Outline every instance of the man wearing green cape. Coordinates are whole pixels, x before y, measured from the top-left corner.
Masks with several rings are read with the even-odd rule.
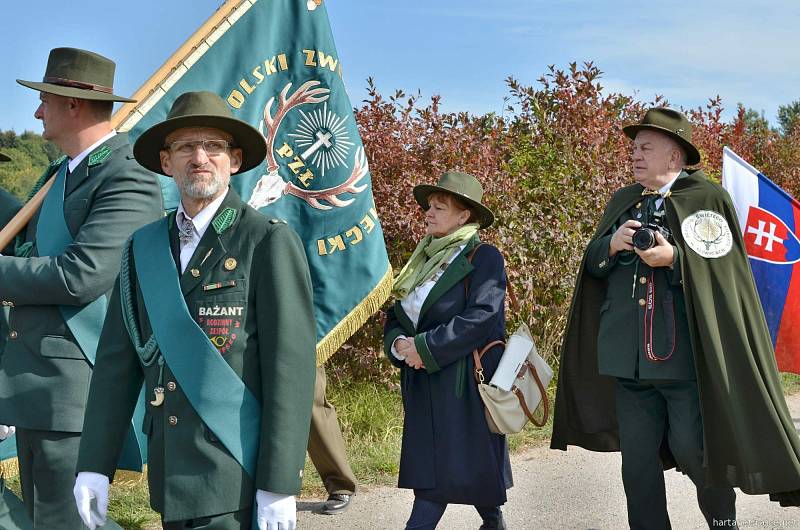
[[[800,506],[800,441],[784,400],[771,342],[730,197],[700,171],[683,168],[700,162],[700,156],[691,139],[691,125],[683,114],[672,109],[656,108],[649,110],[640,123],[626,127],[623,132],[633,140],[633,171],[637,183],[618,190],[610,201],[581,263],[562,349],[551,448],[564,450],[571,444],[595,451],[622,451],[622,478],[627,498],[629,524],[632,529],[670,529],[666,505],[663,470],[677,465],[697,486],[698,502],[709,527],[736,527],[734,486],[749,494],[768,494],[783,506]]]

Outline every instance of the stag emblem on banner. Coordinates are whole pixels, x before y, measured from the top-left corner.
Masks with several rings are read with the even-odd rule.
[[[276,97],[269,98],[264,108],[263,117],[258,126],[267,143],[267,173],[259,179],[247,203],[252,207],[258,209],[273,203],[286,195],[291,195],[308,203],[311,207],[321,210],[329,210],[335,207],[347,207],[355,198],[342,199],[340,195],[362,193],[369,185],[359,183],[368,173],[368,164],[363,147],[357,147],[350,165],[348,161],[354,144],[351,140],[344,119],[328,109],[327,104],[331,89],[322,86],[320,81],[310,79],[289,95],[292,83],[286,84],[279,94],[276,110],[272,114]],[[323,178],[326,172],[342,166],[352,168],[350,175],[345,181],[335,186],[322,189],[311,189],[307,187],[314,175],[308,167],[313,167]],[[301,118],[294,132],[287,134],[294,142],[294,146],[287,143],[276,145],[277,134],[283,120],[289,111],[297,107]],[[287,168],[292,173],[285,178],[280,173],[281,168],[276,155],[288,161]],[[308,112],[303,112],[299,106],[324,104]],[[292,181],[296,178],[299,185]]]

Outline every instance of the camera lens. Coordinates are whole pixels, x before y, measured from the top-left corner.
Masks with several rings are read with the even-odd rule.
[[[640,250],[647,250],[653,247],[656,242],[655,234],[653,230],[647,227],[643,227],[635,231],[632,237],[632,242],[634,247]]]

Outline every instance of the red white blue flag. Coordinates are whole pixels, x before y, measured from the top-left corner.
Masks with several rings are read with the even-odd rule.
[[[800,241],[797,236],[800,231],[800,203],[726,146],[723,153],[723,185],[733,199],[755,282],[773,342],[778,367],[780,371],[800,373],[800,294]]]

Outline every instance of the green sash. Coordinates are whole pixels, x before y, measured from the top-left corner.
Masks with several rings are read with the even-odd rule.
[[[260,435],[261,404],[221,355],[192,317],[185,302],[171,251],[168,232],[169,218],[165,218],[142,228],[134,234],[132,247],[137,278],[154,336],[165,362],[169,366],[191,404],[200,417],[251,477],[255,478],[256,465]]]
[[[40,256],[60,256],[74,240],[66,223],[64,215],[64,200],[68,162],[66,157],[58,168],[53,185],[43,201],[36,229],[36,245]],[[90,365],[94,365],[99,339],[107,309],[107,296],[102,295],[90,303],[82,306],[58,306],[61,314]],[[138,434],[135,424],[141,425],[144,414],[144,396],[141,390],[134,417],[132,427],[127,434],[118,468],[141,471],[144,461],[144,436]]]
[[[54,183],[43,202],[36,230],[36,244],[40,256],[55,256],[63,254],[66,249],[73,241],[64,216],[64,197],[68,160],[64,159],[57,172]],[[88,362],[93,365],[95,361],[98,342],[107,307],[107,301],[105,296],[101,296],[90,303],[82,306],[59,306],[60,311],[66,323],[76,340]]]

